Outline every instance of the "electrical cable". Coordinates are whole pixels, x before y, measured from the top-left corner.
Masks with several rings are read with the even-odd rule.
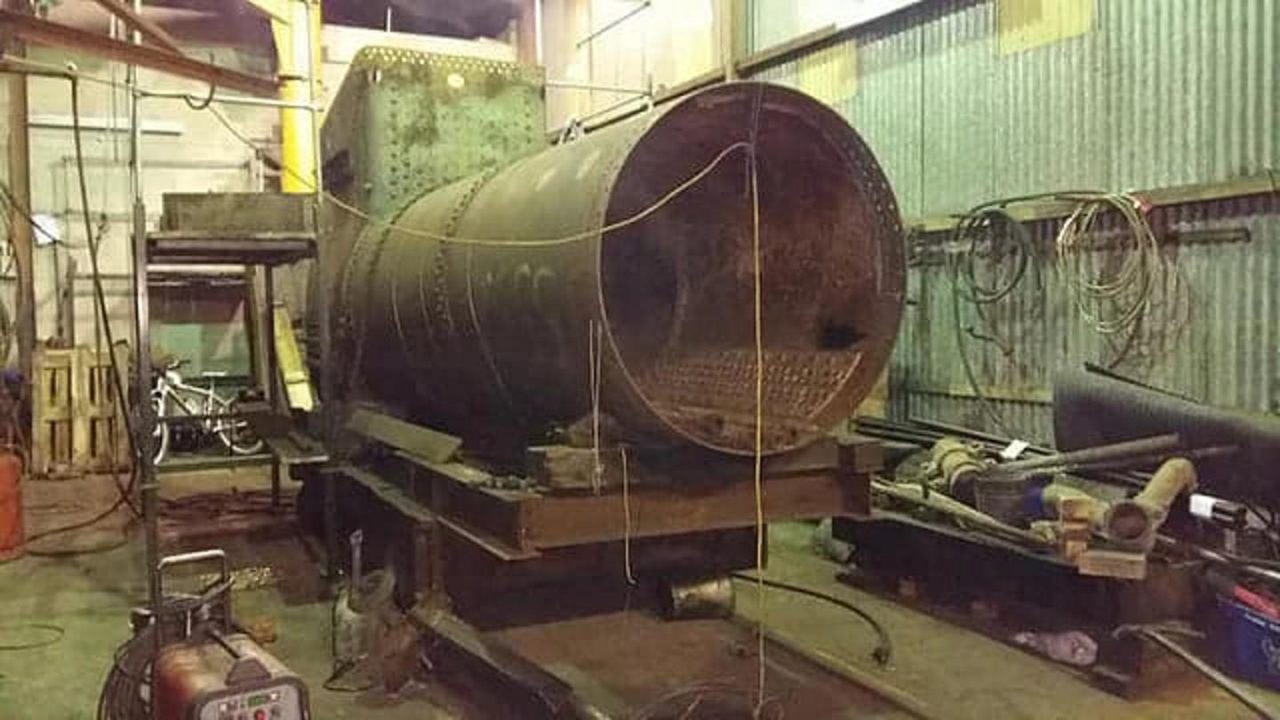
[[[51,636],[25,643],[0,643],[0,651],[27,651],[47,647],[59,642],[65,634],[65,629],[58,625],[43,623],[30,623],[21,625],[8,625],[0,626],[0,636],[16,632],[20,633],[27,630],[33,630],[50,633]]]
[[[105,297],[98,260],[99,245],[95,238],[90,218],[86,175],[84,159],[77,73],[67,71],[62,76],[70,82],[74,146],[81,208],[89,250],[96,309],[108,347],[111,381],[118,405],[122,405],[128,396],[123,385],[122,375],[115,356],[115,344]],[[47,530],[27,537],[24,542],[28,545],[48,537],[78,530],[94,525],[111,516],[121,507],[126,505],[137,518],[143,516],[132,500],[132,494],[137,482],[139,464],[142,460],[138,450],[139,446],[129,412],[120,409],[133,460],[128,484],[122,483],[118,471],[112,474],[119,496],[111,506],[87,520]],[[101,357],[101,347],[97,347],[97,354]]]
[[[1073,291],[1077,308],[1099,334],[1112,335],[1133,330],[1140,322],[1151,302],[1156,272],[1162,264],[1156,238],[1141,209],[1142,205],[1134,196],[1123,193],[1091,193],[1075,196],[1063,196],[1080,200],[1075,210],[1062,225],[1055,241],[1058,263],[1064,278]],[[1130,252],[1126,253],[1119,269],[1109,276],[1089,274],[1080,268],[1079,252],[1085,245],[1083,238],[1091,233],[1098,218],[1109,210],[1117,211],[1130,230]]]
[[[877,644],[871,654],[872,659],[883,668],[891,662],[893,654],[892,640],[888,632],[878,620],[868,612],[849,602],[828,594],[816,590],[771,579],[766,579],[740,572],[734,572],[730,576],[744,581],[756,583],[772,588],[786,591],[827,602],[855,614],[869,625],[877,635]]]
[[[741,698],[744,706],[735,713],[724,707],[710,706],[707,713],[711,717],[735,717],[744,710],[757,720],[781,720],[785,715],[780,696],[772,696],[759,703],[752,701],[750,691],[728,680],[711,680],[691,683],[676,689],[643,706],[629,716],[630,720],[654,720],[672,718],[686,719],[696,717],[694,713],[707,697],[720,697],[734,700]],[[683,703],[680,707],[672,708],[678,703]]]
[[[953,327],[959,360],[971,389],[980,406],[997,430],[1006,435],[1012,435],[993,401],[988,398],[978,377],[967,349],[966,334],[973,331],[962,323],[962,300],[968,300],[973,306],[977,315],[987,327],[987,336],[995,336],[983,311],[983,306],[995,303],[1005,298],[1018,286],[1025,274],[1031,254],[1029,233],[1004,208],[1011,200],[980,205],[969,212],[960,220],[952,234],[952,244],[961,249],[949,264],[952,289],[952,303]],[[1009,278],[993,287],[982,286],[976,279],[975,260],[980,237],[979,230],[990,230],[997,220],[1012,229],[1017,262]]]
[[[1129,354],[1142,320],[1150,306],[1158,271],[1163,266],[1155,236],[1142,211],[1143,204],[1130,194],[1089,191],[1072,191],[1033,194],[996,200],[976,206],[962,217],[949,237],[955,254],[949,264],[952,292],[952,319],[959,362],[981,410],[1001,433],[1011,435],[994,401],[985,392],[967,348],[968,336],[998,341],[999,337],[990,324],[984,308],[1008,297],[1024,278],[1034,252],[1031,235],[1007,209],[1012,205],[1048,199],[1077,202],[1073,211],[1063,223],[1054,241],[1057,265],[1079,311],[1099,334],[1109,337],[1125,334],[1125,341],[1109,364],[1112,368]],[[1082,270],[1081,250],[1087,246],[1083,238],[1092,233],[1095,224],[1109,209],[1119,212],[1129,230],[1128,250],[1120,269],[1110,276],[1093,275]],[[998,255],[996,227],[1006,228],[1015,264],[1003,278],[985,286],[978,281],[976,267],[981,237],[989,236],[993,253]],[[981,335],[963,323],[962,302],[968,300],[985,329]],[[1010,352],[1011,343],[999,343],[1006,357]]]

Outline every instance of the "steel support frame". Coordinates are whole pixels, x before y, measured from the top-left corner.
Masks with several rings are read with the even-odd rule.
[[[327,575],[335,578],[341,542],[338,532],[338,492],[340,483],[352,483],[372,494],[377,504],[414,527],[424,528],[426,543],[404,536],[395,545],[409,550],[406,569],[412,571],[414,587],[407,590],[442,604],[484,596],[485,588],[472,582],[459,584],[458,577],[485,576],[492,589],[535,581],[561,582],[590,570],[606,547],[621,548],[625,539],[635,544],[637,562],[644,553],[656,560],[683,555],[669,543],[690,547],[708,543],[723,549],[724,571],[751,566],[753,555],[729,552],[730,534],[753,530],[756,519],[754,483],[731,461],[717,472],[692,464],[684,484],[647,485],[641,471],[629,490],[628,502],[632,515],[632,533],[623,538],[622,488],[610,487],[598,494],[573,490],[501,489],[483,481],[484,474],[459,463],[433,463],[399,450],[369,466],[340,465],[322,469],[314,478],[323,483],[325,544],[328,556]],[[765,479],[764,522],[866,515],[870,511],[869,476],[883,458],[878,443],[841,446],[828,467],[815,469],[808,459]],[[706,480],[694,493],[688,490],[696,475]],[[460,576],[455,571],[462,564],[469,570]]]
[[[176,54],[168,50],[114,40],[108,37],[6,10],[0,10],[0,27],[9,31],[18,39],[36,44],[70,49],[111,60],[144,67],[207,83],[213,87],[234,90],[257,96],[276,97],[278,90],[278,80],[221,67]]]
[[[120,0],[93,0],[100,6],[121,20],[126,26],[167,50],[178,55],[183,55],[182,51],[175,40],[157,24],[148,19]]]

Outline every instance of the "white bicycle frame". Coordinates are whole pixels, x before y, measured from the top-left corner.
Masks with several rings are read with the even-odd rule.
[[[159,414],[156,424],[187,420],[172,410],[179,409],[188,416],[193,416],[192,423],[197,421],[202,433],[214,435],[224,445],[230,447],[231,439],[229,432],[241,426],[245,421],[232,417],[218,417],[230,413],[232,401],[216,394],[216,379],[221,375],[205,375],[209,383],[207,388],[187,383],[176,369],[166,369],[157,378],[156,386],[152,391],[153,402]]]

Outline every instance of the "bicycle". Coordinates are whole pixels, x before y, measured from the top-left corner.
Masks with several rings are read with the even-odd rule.
[[[165,365],[158,374],[150,397],[157,420],[153,435],[155,444],[154,463],[161,464],[169,449],[173,423],[177,422],[194,425],[204,437],[213,436],[235,455],[250,455],[260,452],[264,445],[263,440],[254,435],[248,423],[237,416],[236,399],[224,397],[218,393],[216,383],[219,378],[225,378],[229,373],[208,371],[200,373],[207,382],[207,387],[188,383],[177,370],[188,361],[175,359]]]

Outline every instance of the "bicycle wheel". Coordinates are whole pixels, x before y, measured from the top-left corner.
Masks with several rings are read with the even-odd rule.
[[[165,459],[170,443],[171,431],[169,423],[159,419],[165,417],[167,404],[164,396],[153,394],[152,402],[156,420],[152,435],[153,449],[153,464],[158,465]]]
[[[227,419],[218,421],[216,433],[221,441],[235,454],[242,455],[251,455],[262,451],[265,442],[255,434],[247,421],[235,416],[238,411],[237,402],[220,400],[218,404],[222,411],[231,416]]]

